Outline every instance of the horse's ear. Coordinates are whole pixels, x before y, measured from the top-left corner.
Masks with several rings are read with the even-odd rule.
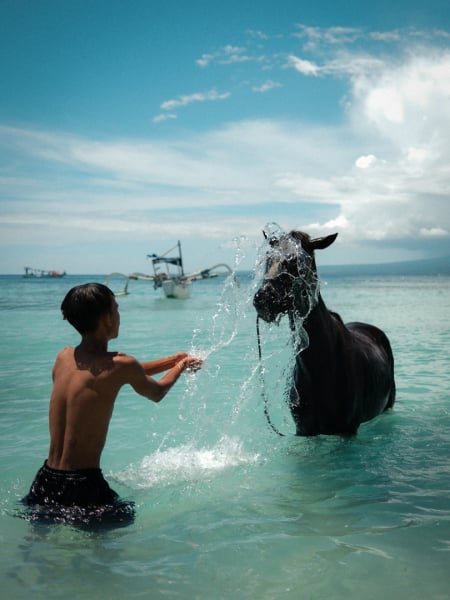
[[[313,239],[310,240],[310,244],[314,250],[319,249],[324,249],[328,247],[334,242],[337,237],[338,233],[334,233],[336,234],[331,234],[327,236]]]

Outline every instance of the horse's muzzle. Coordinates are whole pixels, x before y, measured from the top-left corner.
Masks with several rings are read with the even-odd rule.
[[[254,296],[253,303],[259,317],[269,323],[275,321],[279,315],[287,312],[288,306],[280,300],[280,296],[271,284],[265,284],[258,290]]]

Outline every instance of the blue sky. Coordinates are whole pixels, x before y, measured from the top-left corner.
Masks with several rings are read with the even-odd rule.
[[[225,262],[239,268],[253,268],[265,223],[276,222],[284,229],[302,229],[314,236],[339,231],[338,241],[320,259],[325,264],[380,262],[450,255],[450,13],[447,0],[379,2],[241,1],[157,0],[0,0],[0,273],[21,273],[26,266],[80,273],[150,271],[145,254],[162,252],[181,239],[187,271]]]

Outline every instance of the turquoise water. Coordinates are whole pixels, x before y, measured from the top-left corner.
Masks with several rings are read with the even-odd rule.
[[[447,599],[450,591],[450,310],[450,277],[331,277],[322,284],[322,294],[329,308],[338,311],[345,320],[367,320],[381,326],[391,339],[396,361],[397,402],[394,410],[361,427],[355,439],[278,437],[269,429],[264,416],[250,277],[240,277],[240,285],[223,278],[193,283],[192,298],[186,301],[167,300],[147,282],[131,282],[130,295],[119,299],[122,332],[111,346],[146,360],[181,350],[198,352],[206,358],[204,370],[180,380],[160,405],[154,405],[124,387],[118,398],[102,460],[103,471],[114,489],[137,502],[137,519],[130,527],[98,531],[81,530],[65,525],[35,525],[17,517],[18,504],[46,456],[48,442],[47,411],[53,361],[60,347],[78,343],[78,336],[60,316],[59,304],[72,285],[103,277],[68,276],[60,280],[31,280],[5,275],[0,278],[1,382],[0,419],[0,574],[4,599],[110,598],[193,599],[305,599],[346,598]],[[265,391],[272,420],[286,435],[295,431],[282,399],[291,356],[287,323],[276,327],[261,326]]]

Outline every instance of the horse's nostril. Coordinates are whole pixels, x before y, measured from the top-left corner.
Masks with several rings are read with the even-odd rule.
[[[265,319],[266,315],[269,311],[270,304],[264,291],[260,289],[255,294],[253,300],[253,304],[258,314],[261,318]]]
[[[264,285],[264,286],[258,289],[254,296],[254,301],[261,301],[269,295],[268,285]]]
[[[257,312],[261,317],[263,313],[264,313],[268,311],[268,303],[260,296],[262,295],[255,295],[254,299],[253,300],[253,304]]]

